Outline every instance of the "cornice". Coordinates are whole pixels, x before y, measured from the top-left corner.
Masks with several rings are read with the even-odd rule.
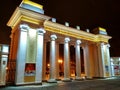
[[[108,40],[112,38],[113,37],[105,35],[99,34],[95,35],[97,36],[96,41],[99,42],[103,42],[108,43]]]
[[[38,13],[33,11],[22,8],[21,7],[17,7],[10,19],[7,24],[9,26],[12,28],[14,28],[19,22],[23,21],[31,23],[38,25],[40,25],[41,21],[43,23],[44,20],[49,20],[51,17]]]
[[[50,21],[46,21],[45,20],[44,25],[45,30],[55,33],[62,34],[66,36],[75,37],[73,38],[81,39],[94,42],[104,42],[108,43],[108,41],[111,37],[110,36],[100,35],[98,33],[98,35],[86,32],[81,30],[77,30],[77,29],[65,26],[61,24],[55,23]]]
[[[11,27],[13,29],[12,31],[14,32],[14,28],[21,22],[23,21],[34,24],[38,26],[40,26],[42,24],[47,32],[48,31],[55,33],[61,34],[69,37],[73,37],[77,39],[79,39],[95,42],[104,42],[108,43],[108,40],[112,38],[111,37],[106,35],[102,35],[98,34],[98,35],[87,32],[73,28],[69,27],[66,26],[58,23],[55,23],[47,20],[51,19],[51,17],[45,15],[29,10],[19,7],[17,7],[12,16],[8,22],[7,25]]]

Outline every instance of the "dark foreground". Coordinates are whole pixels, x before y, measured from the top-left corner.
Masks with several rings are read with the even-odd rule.
[[[0,87],[0,90],[120,90],[120,79],[118,78],[116,79],[109,79],[89,80],[80,81],[64,82],[60,81],[57,83],[43,83],[43,85],[36,85],[20,86],[12,86]]]

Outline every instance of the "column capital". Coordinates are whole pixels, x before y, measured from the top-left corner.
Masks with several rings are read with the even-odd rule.
[[[103,42],[98,42],[100,43],[96,43],[96,45],[99,46],[97,47],[102,46],[103,48],[104,44]]]
[[[101,44],[102,45],[104,45],[103,41]]]
[[[68,43],[70,40],[69,36],[68,38],[67,36],[64,40],[65,43]]]
[[[25,31],[25,32],[31,28],[26,24],[20,24],[20,29],[21,31]]]
[[[110,48],[110,44],[107,44],[107,47]]]
[[[81,44],[81,40],[76,40],[76,45],[77,45]]]
[[[43,34],[47,32],[42,28],[38,28],[40,29],[37,29],[37,33],[39,34]]]
[[[57,39],[57,36],[54,34],[50,36],[51,38],[51,40],[53,40]]]

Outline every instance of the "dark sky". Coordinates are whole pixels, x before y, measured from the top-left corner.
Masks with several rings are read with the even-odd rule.
[[[49,16],[57,18],[57,21],[64,24],[65,21],[69,22],[71,27],[75,27],[76,25],[80,25],[82,30],[84,30],[87,28],[89,28],[91,30],[96,27],[100,26],[107,29],[108,35],[112,36],[112,38],[109,42],[111,46],[110,48],[111,56],[120,56],[120,24],[120,0],[31,0],[33,1],[41,4],[44,5],[45,14]],[[9,36],[11,32],[11,28],[6,26],[6,24],[17,6],[19,6],[19,5],[22,0],[3,0],[1,1],[0,10],[0,43],[5,43],[9,44],[10,43],[10,39]]]

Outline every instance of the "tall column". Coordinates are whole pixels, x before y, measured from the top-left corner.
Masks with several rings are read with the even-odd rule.
[[[47,49],[46,44],[48,42],[44,41],[44,47],[43,54],[44,52],[43,57],[43,66],[42,79],[44,81],[46,81],[46,47]]]
[[[43,50],[44,46],[43,48],[44,44],[43,46],[43,41],[45,30],[41,28],[37,30],[37,47],[36,60],[36,77],[35,75],[36,79],[35,77],[35,83],[41,83],[42,81],[42,70],[43,64],[42,66],[43,62]]]
[[[29,30],[29,26],[24,24],[23,24],[21,25],[20,26],[20,35],[18,45],[17,55],[16,66],[16,80],[15,81],[16,85],[23,84],[24,80],[24,75],[25,65],[26,55],[27,41],[27,31]]]
[[[92,53],[94,57],[94,77],[98,78],[99,76],[99,67],[98,56],[97,52],[98,53],[97,49],[97,45],[95,43],[94,45],[94,52]]]
[[[63,81],[70,81],[70,58],[69,54],[70,56],[69,49],[69,44],[70,38],[66,37],[68,38],[65,38],[64,43],[64,77]]]
[[[56,44],[55,39],[56,41],[57,37],[56,35],[51,35],[51,39],[50,50],[50,80],[49,78],[48,82],[56,82],[56,77],[57,73],[56,64],[57,63],[56,56]]]
[[[86,42],[84,48],[84,58],[85,70],[85,74],[87,79],[90,79],[91,78],[90,69],[90,61],[89,57],[90,59],[89,52],[89,46]]]
[[[81,76],[81,64],[80,51],[80,46],[81,42],[82,41],[78,40],[76,42],[76,54],[75,52],[76,56],[76,79],[82,79],[80,78]]]
[[[111,77],[111,66],[110,55],[110,51],[109,50],[110,44],[107,44],[106,47],[107,51],[107,55],[108,67],[109,77]]]
[[[98,55],[99,67],[99,74],[100,72],[99,76],[101,77],[105,77],[105,69],[104,56],[104,43],[98,43]]]

